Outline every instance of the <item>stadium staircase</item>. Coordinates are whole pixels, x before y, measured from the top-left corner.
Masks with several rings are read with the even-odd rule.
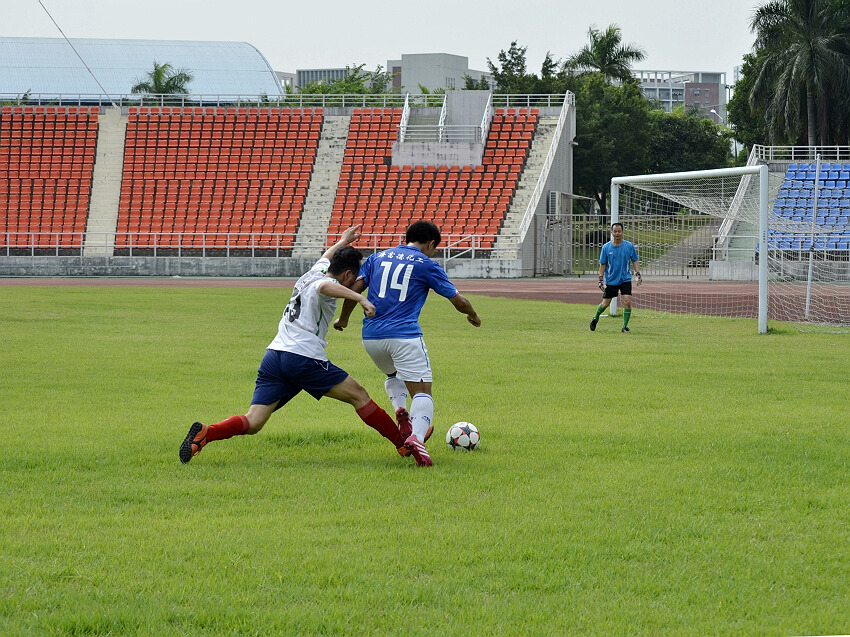
[[[513,201],[506,214],[500,235],[495,244],[496,251],[503,256],[510,256],[517,258],[519,251],[517,240],[522,222],[547,156],[558,124],[558,117],[540,117],[535,131],[532,138],[526,168],[518,185]]]
[[[87,223],[83,255],[87,257],[111,257],[114,249],[122,182],[125,131],[127,122],[122,116],[119,108],[107,108],[98,118],[98,141],[93,172],[91,200]]]
[[[314,258],[322,253],[327,240],[326,235],[331,220],[332,210],[344,158],[351,116],[325,117],[317,150],[317,155],[297,237],[293,249],[292,256],[297,257]]]

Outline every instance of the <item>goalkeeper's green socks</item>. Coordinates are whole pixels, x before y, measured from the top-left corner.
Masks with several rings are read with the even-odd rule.
[[[628,309],[624,309],[623,312],[623,328],[627,327],[629,322],[632,310],[630,308]]]
[[[601,303],[597,308],[594,318],[594,320],[598,320],[598,319],[604,310],[605,309]]]

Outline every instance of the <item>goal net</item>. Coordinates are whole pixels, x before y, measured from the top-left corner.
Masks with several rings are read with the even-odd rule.
[[[841,193],[850,198],[847,182],[839,189],[834,180],[810,182],[806,199],[803,195],[806,173],[797,178],[797,172],[770,174],[766,165],[737,168],[615,178],[612,182],[612,219],[625,225],[626,238],[636,244],[646,282],[632,297],[632,308],[643,315],[680,315],[758,318],[759,332],[767,331],[767,319],[788,322],[805,331],[850,332],[850,220],[850,200],[842,202]]]

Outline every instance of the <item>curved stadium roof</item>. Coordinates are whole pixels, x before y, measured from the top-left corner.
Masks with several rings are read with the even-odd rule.
[[[26,38],[0,37],[0,95],[19,95],[29,91],[33,96],[76,95],[103,95],[102,91],[74,51],[80,54],[109,96],[129,95],[132,85],[146,80],[154,62],[169,63],[176,69],[185,69],[194,76],[187,89],[194,95],[278,96],[283,94],[280,82],[266,59],[254,46],[244,42],[95,39],[70,39],[73,48],[63,38]]]

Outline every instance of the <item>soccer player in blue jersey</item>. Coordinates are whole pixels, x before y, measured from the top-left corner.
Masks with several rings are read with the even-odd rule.
[[[364,317],[362,335],[364,346],[378,368],[386,375],[385,388],[395,410],[400,432],[405,439],[405,447],[420,466],[432,466],[432,461],[424,444],[433,432],[432,370],[418,318],[430,290],[448,299],[457,310],[466,315],[470,324],[479,328],[481,320],[468,299],[459,293],[439,264],[431,259],[441,241],[440,229],[433,223],[428,221],[416,221],[407,228],[405,239],[406,244],[371,255],[361,267],[359,277],[352,290],[359,293],[368,288],[367,298],[375,307],[375,315]],[[340,316],[334,324],[335,329],[342,330],[347,327],[350,314],[356,304],[345,300]],[[412,396],[409,413],[407,409],[407,396]]]
[[[612,239],[602,247],[599,260],[599,275],[598,284],[603,293],[603,301],[597,308],[595,315],[590,323],[590,330],[595,331],[600,316],[610,305],[612,300],[621,294],[624,304],[622,333],[630,333],[628,325],[631,316],[632,272],[633,266],[638,287],[642,282],[642,277],[640,272],[638,255],[633,244],[623,239],[624,231],[622,223],[616,222],[611,227],[611,233]]]
[[[297,280],[278,327],[278,333],[268,347],[259,368],[251,405],[246,414],[233,416],[208,426],[196,421],[190,428],[178,451],[181,462],[187,463],[209,443],[239,435],[255,434],[261,430],[272,414],[304,389],[317,400],[326,396],[351,404],[362,420],[392,442],[403,457],[410,454],[393,418],[373,401],[363,387],[346,372],[329,361],[325,352],[327,331],[335,313],[337,300],[341,298],[362,306],[367,317],[374,316],[375,306],[359,293],[350,289],[357,279],[362,259],[360,252],[348,245],[360,237],[355,226],[344,231],[339,242],[328,249],[310,270]]]

